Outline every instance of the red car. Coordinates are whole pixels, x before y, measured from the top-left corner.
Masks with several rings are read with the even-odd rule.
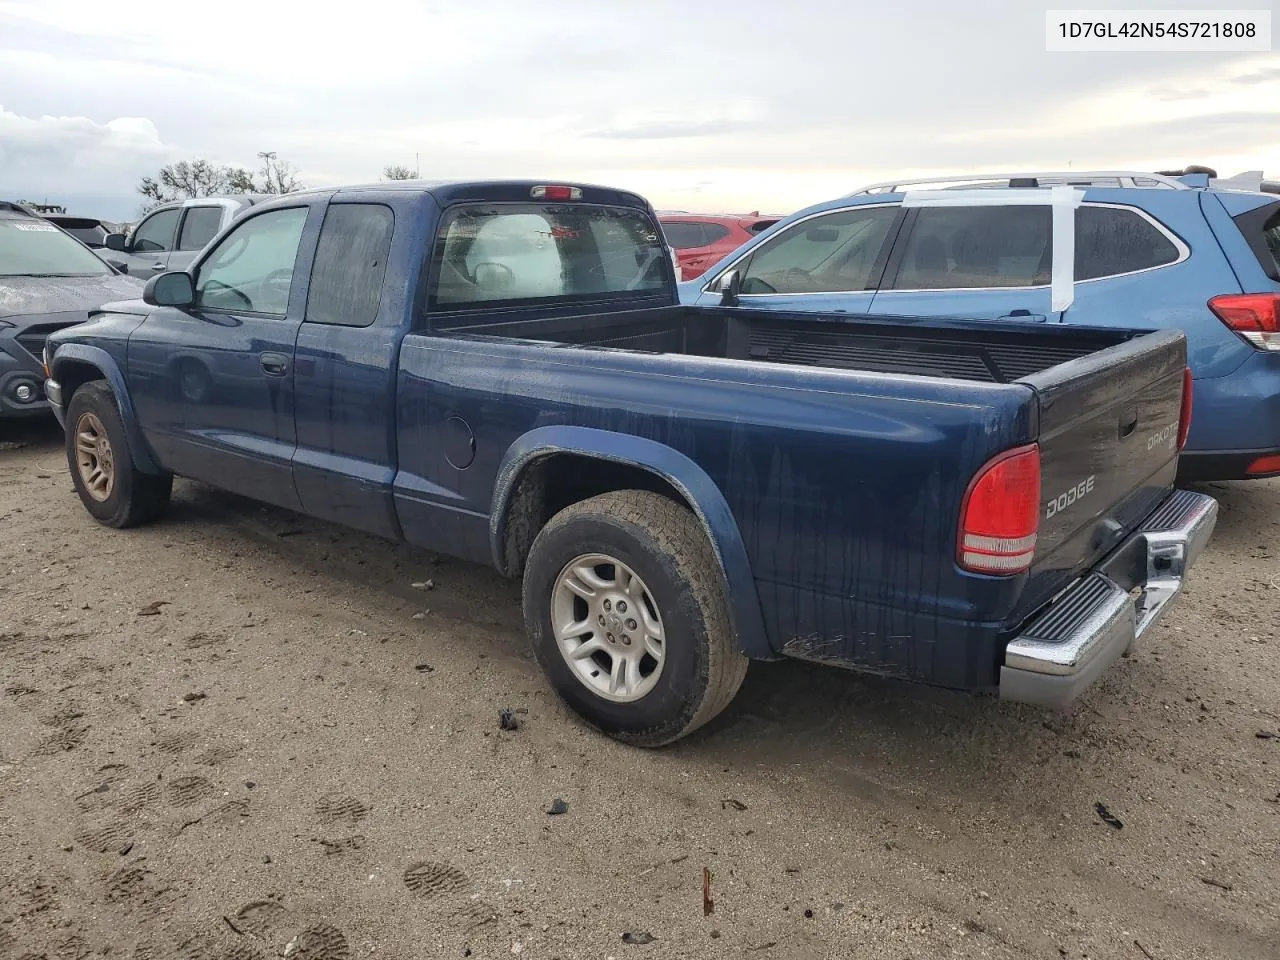
[[[676,252],[683,281],[696,278],[726,255],[778,221],[782,216],[761,215],[758,211],[740,215],[696,215],[672,211],[659,211],[659,218],[669,243]]]

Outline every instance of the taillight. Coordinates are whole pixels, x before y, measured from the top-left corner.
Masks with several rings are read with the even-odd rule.
[[[1228,327],[1259,349],[1280,350],[1280,293],[1242,294],[1223,295],[1209,299],[1208,306]]]
[[[531,198],[553,201],[581,200],[582,192],[581,188],[564,185],[539,185],[532,187],[530,192]]]
[[[961,512],[958,560],[961,567],[974,572],[1005,575],[1025,572],[1031,565],[1035,550],[1040,514],[1041,466],[1039,445],[1031,444],[1004,453],[989,461],[975,476],[966,493]]]
[[[1273,454],[1260,457],[1251,462],[1245,471],[1249,475],[1262,475],[1276,473],[1280,473],[1280,454]]]
[[[1191,424],[1193,404],[1193,380],[1191,370],[1188,366],[1184,371],[1183,389],[1178,430],[1177,444],[1179,452],[1185,447]]]

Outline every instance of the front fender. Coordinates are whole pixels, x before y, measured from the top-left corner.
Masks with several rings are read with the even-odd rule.
[[[686,500],[706,531],[725,578],[734,633],[740,650],[753,659],[777,659],[777,655],[768,642],[751,565],[736,520],[718,486],[698,465],[681,453],[657,441],[594,428],[570,426],[547,426],[528,431],[509,447],[498,470],[490,516],[491,548],[496,568],[505,570],[504,544],[511,498],[524,471],[539,458],[556,454],[574,454],[644,469],[670,483]]]
[[[158,474],[163,472],[158,466],[139,426],[123,374],[114,358],[102,348],[80,343],[66,343],[57,347],[51,360],[51,373],[54,380],[59,380],[58,369],[66,369],[67,362],[77,362],[89,365],[101,372],[111,388],[130,445],[134,466],[143,473]],[[64,394],[64,406],[70,402],[70,394]]]

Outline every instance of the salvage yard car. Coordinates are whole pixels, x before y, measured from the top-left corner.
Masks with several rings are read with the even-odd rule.
[[[703,278],[682,287],[682,300],[692,304],[721,302],[724,278],[732,272],[741,278],[740,306],[754,310],[848,312],[888,316],[908,315],[1183,330],[1196,389],[1196,419],[1179,468],[1183,480],[1227,480],[1280,476],[1280,201],[1275,184],[1253,175],[1217,181],[1204,172],[1177,176],[1129,171],[1077,171],[939,177],[873,184],[847,196],[799,211],[711,267]],[[997,193],[1032,190],[1070,184],[1081,194],[1074,229],[1075,298],[1067,310],[1050,304],[1050,268],[1055,256],[1047,206],[998,204]],[[969,202],[918,209],[907,199],[915,188],[946,186],[973,194]]]
[[[46,336],[53,331],[87,320],[90,311],[108,301],[139,295],[143,284],[119,275],[84,245],[42,217],[15,203],[0,202],[0,419],[50,414],[43,390],[44,376],[40,361]]]
[[[140,301],[112,304],[47,344],[48,391],[65,426],[70,477],[87,511],[104,525],[127,528],[162,515],[176,474],[388,538],[487,564],[523,581],[524,618],[537,660],[564,701],[598,729],[637,746],[665,745],[711,720],[734,698],[750,661],[795,657],[1052,706],[1070,703],[1167,610],[1216,524],[1213,498],[1172,489],[1179,448],[1188,432],[1191,401],[1183,335],[1175,332],[777,313],[678,304],[670,257],[650,204],[634,194],[596,186],[509,182],[383,184],[300,192],[254,207],[215,240],[187,271],[153,277]]]
[[[153,208],[129,235],[108,233],[103,239],[103,246],[123,260],[131,275],[146,279],[170,269],[185,269],[209,241],[243,212],[265,198],[260,194],[240,194],[223,197],[203,197],[169,202]]]

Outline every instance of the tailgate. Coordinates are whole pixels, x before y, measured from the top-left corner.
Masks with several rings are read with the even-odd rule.
[[[1172,488],[1177,464],[1177,447],[1186,361],[1186,338],[1179,332],[1161,330],[1059,365],[1018,380],[1034,389],[1038,402],[1042,508],[1036,554],[1024,602],[1036,606],[1098,561],[1135,528]]]

